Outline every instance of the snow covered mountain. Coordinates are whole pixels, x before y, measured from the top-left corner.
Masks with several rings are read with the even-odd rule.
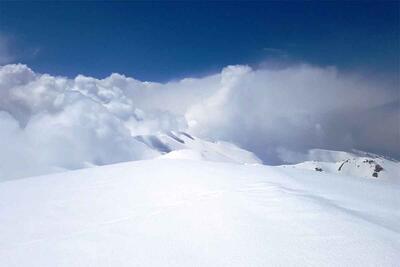
[[[377,178],[385,180],[389,180],[396,183],[400,183],[400,162],[377,155],[360,151],[347,152],[316,149],[314,149],[309,151],[306,157],[306,161],[293,165],[283,165],[282,168],[291,168],[311,170],[314,171],[331,173],[348,176],[368,178]]]
[[[0,266],[242,266],[396,266],[400,260],[400,187],[388,181],[345,176],[332,173],[311,171],[295,168],[272,167],[263,165],[239,164],[163,158],[123,163],[43,176],[0,182]]]
[[[184,132],[169,131],[165,133],[160,133],[152,135],[145,135],[135,136],[136,140],[142,142],[152,149],[160,153],[162,158],[185,159],[190,159],[225,162],[248,164],[254,164],[261,163],[261,160],[257,158],[254,154],[246,150],[240,148],[233,144],[228,142],[218,141],[214,142],[201,139]]]

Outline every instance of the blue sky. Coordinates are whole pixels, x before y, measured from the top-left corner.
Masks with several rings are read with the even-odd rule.
[[[335,65],[341,70],[363,70],[396,76],[399,70],[399,2],[365,2],[345,3],[283,3],[269,2],[235,3],[131,2],[86,2],[40,3],[0,2],[0,43],[0,53],[7,53],[8,63],[19,62],[25,63],[38,72],[74,77],[77,73],[102,78],[113,72],[119,72],[142,80],[163,81],[190,76],[200,76],[215,72],[230,64],[247,64],[257,67],[266,61],[281,62],[307,62],[318,65]]]

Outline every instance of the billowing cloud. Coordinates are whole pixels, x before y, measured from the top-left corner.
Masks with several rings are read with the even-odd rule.
[[[233,66],[225,68],[220,75],[219,88],[213,95],[189,108],[186,114],[191,130],[198,134],[233,141],[254,152],[268,162],[278,162],[282,160],[276,152],[282,148],[298,151],[302,151],[312,148],[323,148],[348,150],[354,148],[371,150],[380,153],[399,154],[399,93],[397,89],[392,90],[382,83],[376,84],[361,76],[348,76],[339,74],[334,68],[319,68],[306,65],[299,65],[277,70],[255,70],[242,66]]]
[[[149,158],[157,155],[142,143],[135,140],[125,123],[133,119],[138,120],[138,113],[124,96],[119,94],[116,88],[104,88],[99,85],[98,90],[91,95],[80,84],[81,76],[72,81],[65,78],[36,74],[24,65],[8,65],[0,68],[0,144],[2,148],[0,155],[0,177],[10,178],[51,172],[66,169],[77,169],[92,165],[101,165],[124,161]],[[135,126],[140,127],[139,120]],[[89,80],[85,85],[90,86]]]
[[[254,70],[247,66],[228,66],[219,73],[198,79],[189,78],[164,84],[140,81],[118,74],[113,74],[103,80],[80,75],[73,79],[35,73],[25,65],[7,65],[0,68],[0,173],[0,177],[18,177],[26,175],[40,174],[65,169],[75,169],[93,165],[100,165],[123,161],[155,157],[156,153],[136,140],[133,136],[176,130],[183,130],[204,138],[229,141],[254,152],[267,163],[275,164],[289,159],[287,155],[294,155],[311,148],[322,148],[348,150],[354,148],[398,156],[400,152],[399,131],[399,88],[390,88],[385,82],[373,81],[360,75],[346,75],[338,73],[334,68],[323,68],[306,65],[288,66],[284,68]]]

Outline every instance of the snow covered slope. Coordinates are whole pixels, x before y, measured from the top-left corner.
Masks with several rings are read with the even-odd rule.
[[[233,144],[227,142],[219,141],[214,142],[201,139],[184,132],[169,131],[165,133],[160,133],[152,135],[145,135],[135,136],[136,140],[143,142],[149,147],[162,155],[161,158],[180,159],[190,159],[210,161],[227,162],[244,164],[245,163],[250,164],[261,163],[261,160],[256,157],[252,152],[242,149]]]
[[[300,169],[185,160],[157,159],[117,164],[37,177],[0,182],[0,266],[240,266],[398,266],[400,259],[400,187],[387,180],[349,177]]]
[[[373,154],[360,151],[354,151],[353,153],[338,151],[334,151],[315,149],[308,152],[307,157],[307,161],[292,165],[284,165],[281,167],[289,167],[299,169],[303,169],[315,171],[333,173],[341,175],[368,178],[377,178],[385,180],[389,180],[394,183],[400,183],[400,162]]]

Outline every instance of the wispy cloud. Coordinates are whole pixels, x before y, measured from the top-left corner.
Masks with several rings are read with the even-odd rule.
[[[10,37],[2,33],[0,33],[0,65],[11,63],[15,60],[15,56],[12,50],[12,41]]]
[[[287,50],[278,48],[270,47],[264,47],[263,50],[266,54],[271,57],[275,57],[281,59],[288,59],[289,57],[289,52],[288,54]]]
[[[22,40],[21,40],[13,35],[8,33],[0,32],[0,65],[4,65],[12,63],[22,62],[26,60],[31,60],[37,57],[41,51],[40,47],[36,46],[24,46]]]
[[[264,47],[263,50],[270,53],[282,54],[286,54],[286,51],[282,49],[275,48],[269,47]]]

